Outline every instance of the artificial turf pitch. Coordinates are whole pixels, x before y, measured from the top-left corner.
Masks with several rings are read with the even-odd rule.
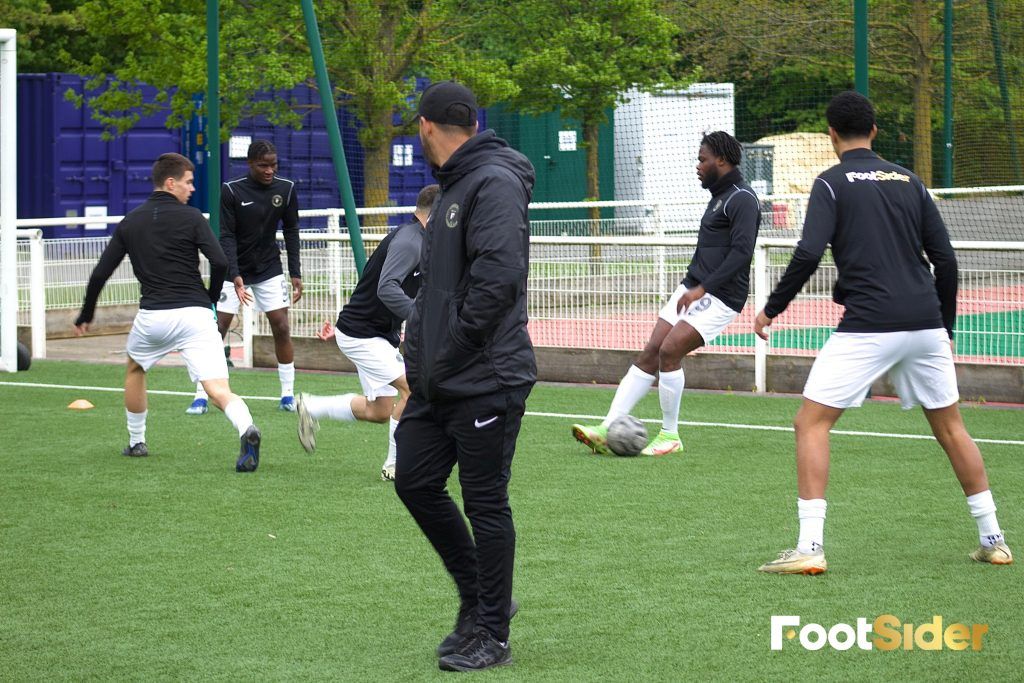
[[[825,541],[830,570],[820,577],[761,575],[756,567],[796,540],[792,420],[798,400],[688,391],[680,415],[684,421],[782,428],[773,430],[684,425],[685,454],[658,459],[590,456],[570,435],[571,417],[526,416],[513,469],[511,496],[518,536],[514,593],[522,606],[512,625],[513,666],[488,674],[502,680],[731,680],[1016,679],[1024,668],[1020,567],[979,566],[966,557],[977,542],[976,529],[947,460],[935,442],[880,435],[835,435]],[[457,598],[441,564],[379,471],[387,441],[384,425],[323,422],[315,455],[304,454],[295,437],[295,419],[268,400],[248,401],[264,437],[260,470],[248,476],[233,472],[238,436],[218,410],[197,418],[183,415],[190,396],[150,395],[147,459],[120,456],[127,441],[121,393],[0,384],[0,679],[418,680],[440,678],[433,649],[452,626]],[[933,621],[988,624],[982,650],[805,650],[789,639],[778,652],[768,648],[771,615],[790,615],[828,627],[884,614],[918,625]],[[1024,559],[1024,450],[1021,409],[964,406],[965,420],[974,437],[1014,442],[981,444],[1008,543]],[[1,381],[117,388],[123,379],[118,366],[37,361],[29,372],[1,377]],[[527,404],[531,414],[602,415],[613,395],[609,388],[538,385]],[[904,412],[890,402],[873,401],[843,417],[837,429],[878,434],[928,434],[919,410]],[[238,394],[273,398],[278,387],[274,371],[234,371],[230,382]],[[299,372],[297,389],[322,394],[359,390],[353,376]],[[190,392],[184,369],[157,367],[150,375],[150,389]],[[654,391],[633,412],[645,419],[660,415]],[[65,409],[77,397],[97,405],[84,413]]]

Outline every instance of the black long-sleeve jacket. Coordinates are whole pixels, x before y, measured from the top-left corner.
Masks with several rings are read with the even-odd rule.
[[[118,225],[90,277],[82,309],[75,325],[92,322],[97,301],[104,285],[127,254],[130,258],[134,273],[141,285],[140,309],[160,310],[196,306],[207,307],[218,300],[227,269],[227,260],[207,221],[198,209],[181,203],[170,193],[155,190],[144,203],[129,213]],[[211,277],[209,288],[204,286],[199,269],[199,252],[209,260]]]
[[[700,224],[697,247],[682,283],[688,288],[700,285],[735,311],[741,311],[748,297],[750,265],[760,222],[760,206],[755,194],[737,169],[733,169],[718,179],[709,189],[712,195]]]
[[[228,260],[228,280],[240,275],[246,284],[259,283],[283,273],[276,235],[279,223],[284,236],[290,277],[301,278],[298,202],[293,181],[275,176],[270,185],[264,185],[248,175],[222,184],[220,211],[220,241]]]
[[[420,276],[418,267],[423,237],[423,228],[417,219],[399,226],[382,240],[368,260],[348,302],[339,313],[336,326],[342,333],[355,338],[383,337],[395,347],[399,346],[401,325],[412,309],[414,298],[419,288]]]
[[[527,330],[527,279],[529,268],[529,233],[528,208],[535,176],[529,160],[488,129],[465,142],[435,174],[442,190],[428,223],[420,260],[421,286],[406,325],[406,370],[411,389],[429,400],[455,400],[518,387],[531,386],[537,380],[534,351]]]
[[[765,314],[772,318],[782,312],[814,271],[829,243],[838,273],[832,299],[846,308],[837,330],[847,332],[887,332],[945,328],[951,339],[955,322],[958,266],[944,222],[923,183],[909,170],[881,159],[871,149],[859,148],[844,152],[840,163],[818,175],[812,188],[802,235],[786,271],[765,305]]]

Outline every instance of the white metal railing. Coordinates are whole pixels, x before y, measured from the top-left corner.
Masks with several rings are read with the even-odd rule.
[[[645,344],[659,307],[680,279],[696,245],[696,235],[669,237],[645,236],[594,237],[535,236],[531,238],[530,302],[531,333],[536,345],[637,350]],[[797,299],[773,327],[772,337],[767,343],[753,337],[751,321],[784,270],[797,238],[761,237],[756,245],[751,274],[751,297],[741,315],[708,351],[755,355],[755,389],[764,390],[767,354],[814,354],[837,322],[842,309],[830,301],[835,272],[827,257]],[[984,316],[1024,311],[1024,241],[954,241],[962,262],[978,260],[974,267],[961,268],[960,323],[978,318],[982,323],[958,328],[957,361],[1024,365],[1024,329],[1010,317],[1003,323],[985,323]],[[347,233],[301,232],[303,246],[304,296],[291,310],[291,325],[294,336],[312,336],[324,320],[333,320],[355,286],[357,276]],[[77,293],[47,307],[78,307],[88,276],[108,238],[40,240],[38,230],[21,233],[30,242],[28,274],[31,323],[41,358],[45,348],[43,293],[73,291]],[[254,316],[250,307],[243,307],[236,331],[243,348],[243,365],[251,365],[253,335],[270,333],[264,316]],[[108,284],[102,303],[137,303],[138,292],[127,261]],[[1002,257],[1016,265],[1006,268],[985,267],[984,260]],[[382,236],[367,236],[370,245]],[[60,263],[58,256],[71,257]]]

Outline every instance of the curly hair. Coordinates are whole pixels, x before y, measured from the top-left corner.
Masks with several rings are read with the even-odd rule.
[[[739,166],[742,158],[742,147],[735,137],[723,131],[713,131],[705,134],[701,141],[701,146],[706,146],[711,153],[715,156],[723,159],[733,166]]]
[[[826,110],[826,118],[829,125],[841,139],[845,139],[869,136],[876,123],[874,107],[868,98],[855,91],[845,91],[836,95],[830,102]]]

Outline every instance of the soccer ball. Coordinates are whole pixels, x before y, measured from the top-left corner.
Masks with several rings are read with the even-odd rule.
[[[609,447],[614,453],[620,456],[636,456],[647,445],[648,437],[646,428],[641,421],[629,414],[615,419],[608,427],[606,440]]]

